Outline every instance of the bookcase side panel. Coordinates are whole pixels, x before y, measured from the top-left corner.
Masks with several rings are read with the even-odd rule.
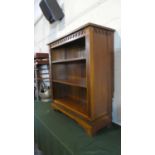
[[[94,97],[93,92],[92,90],[94,86],[93,85],[94,77],[93,58],[92,60],[93,54],[92,56],[93,52],[93,29],[92,27],[88,27],[85,29],[86,35],[86,48],[85,46],[86,50],[86,73],[87,89],[87,110],[90,118],[93,119],[94,115]]]
[[[93,118],[96,119],[100,117],[108,117],[109,120],[111,120],[111,110],[112,98],[111,94],[112,88],[112,62],[110,50],[112,45],[112,40],[108,38],[108,35],[109,31],[103,29],[95,28],[93,30],[93,47],[92,45],[93,50],[91,50],[90,59],[93,59],[89,62],[93,62],[90,65],[91,77],[91,81],[92,85],[91,94],[93,95],[92,99],[93,109]]]

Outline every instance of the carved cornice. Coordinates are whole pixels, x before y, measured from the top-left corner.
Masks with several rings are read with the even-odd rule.
[[[60,46],[68,42],[70,42],[79,38],[83,37],[85,34],[84,28],[83,30],[81,30],[66,36],[67,37],[64,37],[52,43],[51,43],[50,47],[53,48]]]

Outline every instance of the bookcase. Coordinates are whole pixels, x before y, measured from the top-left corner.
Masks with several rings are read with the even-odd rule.
[[[111,121],[113,89],[113,42],[114,30],[109,28],[90,23],[85,25],[62,37],[48,44],[50,49],[50,71],[53,101],[52,106],[55,110],[58,110],[65,114],[74,120],[85,129],[85,130],[89,135],[93,135],[100,129],[106,126],[110,125]]]

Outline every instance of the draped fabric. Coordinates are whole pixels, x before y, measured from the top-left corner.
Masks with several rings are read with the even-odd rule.
[[[89,137],[85,132],[78,124],[68,117],[60,112],[56,111],[53,110],[50,103],[47,103],[35,102],[34,111],[34,136],[35,141],[38,145],[39,149],[43,151],[45,155],[120,155],[121,153],[121,130],[120,126],[113,124],[111,128],[105,128],[101,130],[93,137]]]

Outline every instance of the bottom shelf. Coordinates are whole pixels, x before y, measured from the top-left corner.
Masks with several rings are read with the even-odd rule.
[[[83,114],[87,115],[86,102],[84,101],[77,100],[67,97],[65,98],[54,99],[54,102],[57,104],[59,104],[67,108],[68,109],[69,109],[74,112],[79,113],[79,112]]]

